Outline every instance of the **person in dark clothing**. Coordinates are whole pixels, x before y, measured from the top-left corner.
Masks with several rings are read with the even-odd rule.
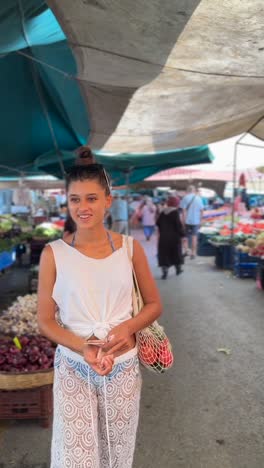
[[[162,271],[162,279],[166,279],[168,274],[169,266],[175,265],[176,273],[178,276],[182,271],[183,258],[182,251],[182,238],[184,235],[184,230],[180,218],[178,209],[179,201],[176,197],[170,197],[167,202],[167,207],[159,216],[156,223],[159,229],[158,252],[158,261]]]

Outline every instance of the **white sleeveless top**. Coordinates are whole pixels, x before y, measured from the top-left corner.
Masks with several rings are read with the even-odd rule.
[[[54,285],[52,297],[60,309],[60,317],[65,327],[81,337],[89,337],[93,335],[100,339],[104,339],[112,328],[131,318],[132,314],[132,295],[133,279],[131,263],[128,254],[125,236],[123,236],[123,246],[104,259],[94,259],[83,254],[76,249],[60,239],[49,243],[53,251],[56,267],[56,280]],[[133,253],[133,237],[128,237],[131,257]]]

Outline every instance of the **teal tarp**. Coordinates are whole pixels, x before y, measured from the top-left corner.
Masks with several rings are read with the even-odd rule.
[[[66,168],[72,164],[74,157],[73,150],[85,143],[89,134],[89,120],[81,94],[78,81],[74,79],[77,70],[75,60],[63,32],[53,14],[42,0],[11,0],[0,3],[0,90],[1,99],[0,122],[1,127],[0,138],[0,176],[14,176],[14,170],[29,173],[44,171],[61,177],[61,170],[57,162],[56,147],[61,151]],[[210,161],[210,153],[207,147],[201,147],[153,154],[121,155],[108,155],[98,154],[98,160],[104,163],[111,173],[116,184],[124,183],[124,170],[131,170],[131,181],[138,181],[162,169]],[[64,71],[64,75],[57,70]]]
[[[213,156],[207,146],[203,146],[198,148],[188,148],[181,150],[169,151],[161,153],[149,154],[120,154],[116,156],[96,153],[96,159],[99,163],[103,164],[106,169],[111,175],[113,185],[123,185],[127,180],[127,174],[131,183],[135,183],[161,170],[169,168],[209,162],[213,161]],[[62,177],[61,169],[58,161],[58,157],[52,152],[44,155],[36,160],[36,169],[45,171],[58,177]],[[69,167],[73,165],[75,158],[75,154],[68,152],[64,152],[61,154],[66,173]]]
[[[78,82],[65,76],[54,69],[41,64],[46,63],[53,67],[63,70],[67,75],[75,77],[76,71],[76,64],[72,53],[65,40],[65,36],[53,14],[42,0],[10,0],[6,2],[1,2],[0,11],[0,84],[1,101],[0,122],[1,127],[0,138],[0,164],[22,170],[28,170],[30,166],[38,156],[53,149],[56,145],[65,150],[72,150],[85,143],[89,132],[89,125],[85,106],[80,91]],[[12,171],[10,172],[0,168],[0,175],[12,175]],[[34,61],[20,54],[21,52],[33,57]],[[55,136],[55,144],[50,125]]]

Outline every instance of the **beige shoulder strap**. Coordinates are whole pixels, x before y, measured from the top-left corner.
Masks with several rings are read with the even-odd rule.
[[[132,294],[133,310],[133,314],[136,315],[138,314],[144,305],[140,290],[137,279],[133,264],[130,246],[128,236],[124,236],[126,237],[126,244],[128,256],[131,265],[133,276],[133,289]]]

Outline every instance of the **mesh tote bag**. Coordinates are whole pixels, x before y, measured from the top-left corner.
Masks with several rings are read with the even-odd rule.
[[[163,327],[159,325],[157,320],[147,327],[137,332],[136,337],[139,359],[142,365],[148,369],[158,374],[163,373],[173,365],[174,358],[173,356],[172,347],[169,340],[164,331]],[[133,266],[130,248],[127,235],[126,240],[127,250],[133,273],[133,285],[132,296],[133,316],[136,316],[144,306],[144,304],[139,287],[136,275]]]

